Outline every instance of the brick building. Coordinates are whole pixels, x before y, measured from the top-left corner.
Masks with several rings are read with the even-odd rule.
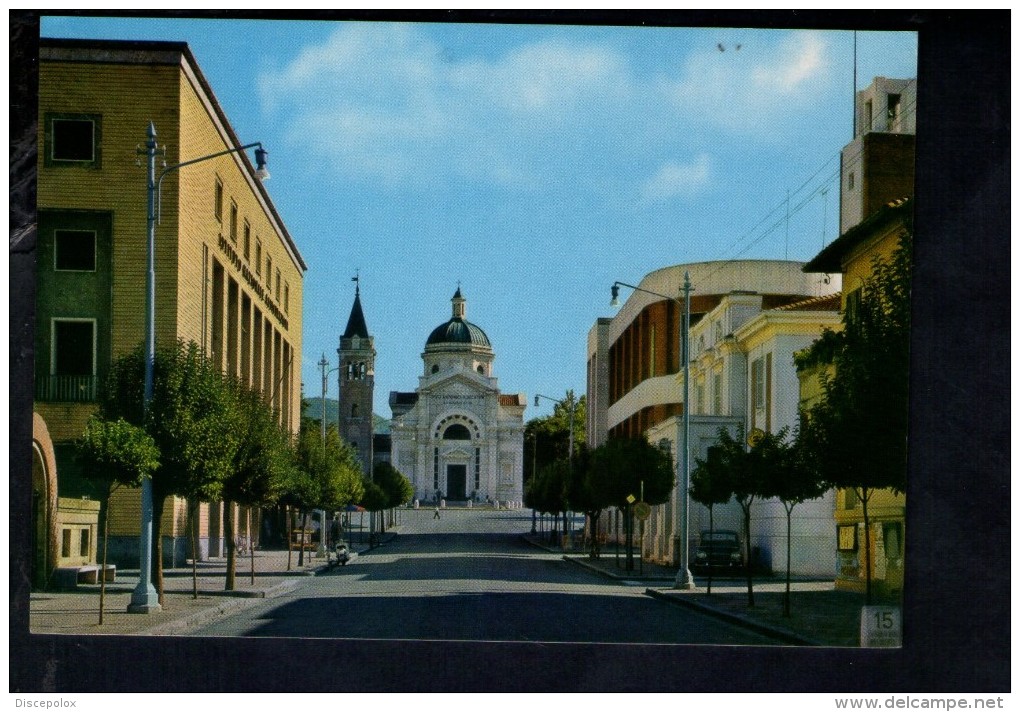
[[[167,166],[242,146],[186,43],[41,39],[39,47],[38,228],[34,409],[37,417],[34,476],[37,585],[45,583],[48,571],[68,560],[67,552],[84,552],[83,539],[96,540],[90,525],[64,526],[60,506],[53,498],[88,499],[96,493],[73,463],[73,445],[94,407],[110,362],[142,343],[145,328],[146,178],[138,152],[152,121]],[[295,431],[299,425],[303,274],[308,269],[247,155],[237,152],[168,172],[162,183],[159,220],[156,231],[156,347],[193,340],[226,372],[263,391],[286,427]],[[124,566],[136,562],[140,496],[136,490],[114,496],[110,510],[111,557]],[[187,508],[182,500],[167,504],[163,523],[165,563],[183,560]],[[222,503],[202,504],[197,524],[203,557],[222,553]]]

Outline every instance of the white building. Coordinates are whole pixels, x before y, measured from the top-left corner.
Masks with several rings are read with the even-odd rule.
[[[691,399],[691,468],[714,445],[721,427],[735,437],[744,437],[754,429],[776,434],[786,427],[792,438],[798,422],[799,386],[793,355],[816,340],[824,328],[839,329],[840,293],[811,298],[773,309],[762,309],[763,295],[749,292],[737,292],[727,295],[691,329],[690,395]],[[799,575],[831,576],[836,568],[832,546],[835,536],[833,492],[794,507],[792,519],[792,572]],[[779,500],[764,500],[752,504],[751,545],[758,553],[757,565],[777,571],[786,571],[786,512]],[[677,510],[676,493],[667,506],[655,508],[646,540],[646,554],[653,559],[673,561],[674,514]],[[646,430],[646,438],[675,452],[682,437],[680,416],[674,416]],[[714,527],[742,531],[742,513],[735,501],[714,508]],[[709,528],[708,509],[692,501],[690,509],[689,546],[695,546],[700,532]]]
[[[415,498],[420,500],[481,501],[520,502],[523,498],[523,449],[525,394],[501,394],[491,369],[495,354],[484,330],[466,319],[466,301],[458,288],[452,299],[452,317],[430,333],[422,355],[424,370],[415,392],[391,392],[389,401],[392,412],[391,431],[391,458],[393,466],[410,480],[415,490]]]

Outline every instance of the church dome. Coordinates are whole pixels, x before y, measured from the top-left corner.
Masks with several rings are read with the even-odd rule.
[[[463,344],[491,348],[491,344],[485,332],[479,327],[464,318],[466,311],[465,305],[466,301],[461,294],[459,286],[452,300],[453,308],[453,315],[451,319],[435,328],[429,336],[426,342],[426,347],[447,344]]]
[[[454,344],[469,344],[492,348],[488,338],[482,329],[469,321],[459,318],[451,318],[449,321],[435,328],[427,339],[426,346],[449,343]]]

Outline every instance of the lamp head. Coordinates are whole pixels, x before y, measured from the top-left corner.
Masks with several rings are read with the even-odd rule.
[[[614,283],[611,288],[611,297],[610,306],[615,308],[619,306],[619,301],[618,297],[619,293],[619,286]]]
[[[540,396],[539,395],[535,395],[534,402],[534,406],[537,407],[540,405],[539,400]]]
[[[263,181],[270,179],[270,174],[267,168],[268,152],[260,147],[255,149],[256,165],[256,175]]]

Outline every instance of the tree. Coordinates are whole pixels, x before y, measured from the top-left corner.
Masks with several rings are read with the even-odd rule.
[[[627,527],[626,570],[633,570],[631,506],[640,497],[650,505],[662,504],[667,501],[675,485],[675,474],[670,456],[641,438],[620,438],[610,440],[592,452],[587,474],[590,479],[588,486],[593,496],[605,500],[624,511]]]
[[[252,389],[242,382],[237,381],[232,384],[234,404],[237,413],[239,444],[236,450],[231,472],[224,481],[222,494],[225,508],[224,526],[227,543],[227,564],[225,590],[234,590],[236,570],[235,526],[232,508],[235,503],[251,507],[269,507],[279,499],[287,484],[293,462],[289,452],[289,435],[280,425],[273,410],[258,391]],[[254,540],[249,545],[251,556],[251,580],[254,584]],[[249,532],[252,523],[249,519]]]
[[[281,500],[294,506],[302,516],[301,550],[299,554],[299,565],[303,565],[304,543],[304,522],[312,509],[335,511],[361,499],[363,492],[360,465],[351,446],[341,441],[336,426],[332,424],[327,426],[325,442],[322,438],[320,427],[311,420],[303,419],[296,452],[297,466]]]
[[[911,260],[912,226],[907,224],[901,234],[898,246],[889,261],[875,259],[870,277],[861,286],[859,299],[849,300],[843,315],[841,332],[827,332],[812,350],[826,348],[831,354],[832,372],[822,375],[822,398],[808,413],[801,438],[807,460],[825,481],[834,487],[855,492],[861,504],[865,539],[866,603],[870,604],[872,595],[869,502],[876,491],[885,489],[902,494],[906,487]]]
[[[696,459],[696,464],[691,474],[689,493],[691,499],[707,507],[709,511],[709,525],[710,537],[714,538],[714,505],[727,503],[733,497],[733,489],[723,457],[723,453],[716,445],[708,448],[706,460]],[[711,595],[712,583],[712,569],[710,561],[708,572],[707,593]]]
[[[724,428],[720,428],[718,436],[719,465],[725,472],[724,477],[743,513],[743,529],[745,548],[745,567],[749,608],[755,605],[752,579],[751,514],[753,504],[758,499],[770,496],[769,486],[777,480],[786,464],[783,442],[785,431],[780,434],[758,432],[760,436],[748,450],[740,439],[736,439]]]
[[[88,474],[89,479],[105,484],[105,511],[103,539],[103,555],[100,582],[99,626],[103,624],[105,601],[105,588],[111,496],[113,491],[120,486],[137,487],[159,467],[159,451],[154,440],[141,428],[133,425],[122,419],[109,421],[93,415],[88,421],[83,436],[76,442],[76,454],[79,462]]]
[[[789,442],[786,437],[788,431],[784,428],[775,438],[776,456],[779,460],[778,466],[767,470],[768,481],[765,485],[766,496],[777,498],[784,506],[787,527],[786,538],[786,583],[784,596],[783,613],[785,617],[790,617],[792,538],[792,512],[795,506],[803,502],[821,497],[829,488],[806,458],[799,437]]]
[[[363,483],[363,494],[361,498],[361,505],[367,511],[371,512],[370,533],[370,545],[373,545],[375,540],[374,521],[374,516],[376,512],[380,512],[386,509],[389,505],[389,497],[381,486],[371,480],[366,479]]]
[[[415,495],[412,483],[388,462],[382,461],[373,466],[373,480],[385,493],[388,501],[387,508],[392,509],[409,501]]]
[[[528,445],[524,460],[524,483],[526,492],[531,481],[542,469],[559,459],[569,461],[576,458],[578,454],[584,450],[586,442],[585,426],[586,422],[586,395],[576,397],[572,390],[567,390],[563,399],[555,403],[553,413],[548,416],[533,419],[525,425],[525,441]],[[571,426],[571,407],[573,407],[573,458],[571,458],[570,442]],[[563,513],[565,530],[567,509],[565,505],[562,509],[557,509],[556,514]]]
[[[144,412],[144,376],[145,356],[141,345],[112,364],[108,384],[100,404],[101,416],[108,420],[122,419],[144,429],[153,438],[160,452],[160,464],[152,476],[153,514],[153,579],[161,603],[165,603],[163,588],[161,521],[166,497],[176,495],[195,500],[213,501],[220,497],[224,481],[230,472],[239,442],[237,416],[227,384],[221,374],[195,343],[179,341],[172,347],[156,350],[152,399],[148,411]]]

